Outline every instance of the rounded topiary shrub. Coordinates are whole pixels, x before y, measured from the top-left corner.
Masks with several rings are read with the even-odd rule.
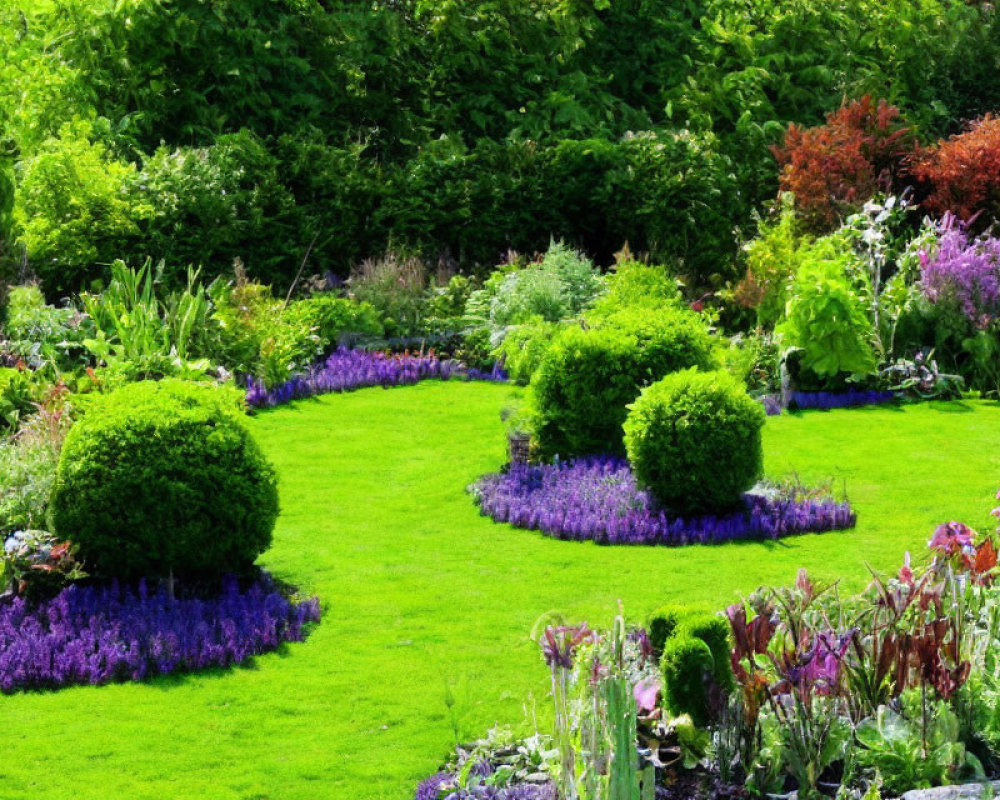
[[[652,613],[647,620],[647,633],[651,646],[655,653],[662,653],[666,642],[674,636],[679,626],[686,620],[699,612],[687,606],[677,605],[664,605]]]
[[[710,720],[709,686],[714,670],[714,658],[708,645],[700,639],[684,637],[675,637],[667,641],[660,662],[663,684],[664,705],[673,716],[688,714],[697,727],[705,727]]]
[[[84,417],[70,430],[61,455],[52,507],[52,521],[59,536],[77,543],[87,571],[94,575],[127,579],[169,576],[211,577],[245,570],[269,546],[278,511],[276,476],[240,417],[238,391],[178,381],[133,383],[88,405]]]
[[[730,657],[730,627],[726,619],[716,614],[695,612],[680,622],[675,632],[677,638],[692,638],[700,640],[708,646],[713,658],[712,676],[718,689],[727,694],[735,687]]]
[[[632,405],[624,424],[626,449],[636,480],[665,507],[681,515],[696,516],[730,509],[739,505],[742,495],[762,474],[763,461],[761,431],[766,417],[763,406],[748,395],[742,383],[725,373],[688,371],[670,375],[645,389]]]
[[[696,367],[703,370],[709,370],[716,367],[715,350],[718,342],[708,331],[701,318],[689,310],[661,306],[657,308],[643,307],[628,308],[612,313],[590,318],[589,322],[594,328],[604,330],[618,330],[635,338],[641,354],[641,368],[645,373],[643,377],[655,379],[679,370]]]
[[[592,319],[588,328],[572,327],[562,331],[546,351],[532,380],[538,444],[542,455],[567,457],[590,454],[624,455],[622,428],[630,403],[637,397],[642,387],[673,371],[690,367],[709,368],[713,363],[713,340],[695,314],[685,311],[663,311],[635,310]]]

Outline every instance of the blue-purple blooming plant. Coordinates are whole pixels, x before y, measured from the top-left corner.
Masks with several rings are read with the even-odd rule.
[[[549,782],[536,784],[530,783],[523,783],[506,786],[500,786],[482,782],[467,788],[459,787],[455,773],[441,772],[420,783],[415,795],[415,800],[558,800],[555,785]]]
[[[746,493],[744,511],[721,516],[708,516],[686,519],[678,518],[657,507],[647,492],[639,490],[626,460],[609,457],[591,457],[549,465],[512,464],[507,472],[484,477],[471,488],[485,516],[522,528],[539,530],[558,539],[591,540],[604,544],[681,545],[699,543],[715,543],[743,539],[774,539],[793,534],[838,530],[853,527],[857,518],[848,503],[779,490]]]
[[[171,599],[165,590],[151,591],[141,582],[135,592],[113,585],[102,587],[71,585],[49,601],[35,605],[17,597],[0,606],[0,690],[7,693],[23,689],[50,689],[79,684],[97,685],[123,681],[136,681],[176,672],[234,665],[291,641],[302,641],[307,623],[320,621],[319,604],[315,598],[296,603],[287,600],[265,576],[243,591],[235,580],[226,580],[222,593],[211,599]]]
[[[954,306],[978,329],[987,329],[1000,315],[1000,240],[986,235],[972,239],[952,215],[946,215],[940,226],[941,231],[936,251],[932,253],[921,252],[921,282],[924,294],[933,304],[946,303]]]
[[[443,360],[432,354],[425,355],[393,354],[340,348],[325,360],[273,389],[268,389],[264,383],[249,378],[246,394],[247,405],[254,408],[268,408],[284,404],[296,399],[331,393],[347,392],[366,387],[410,385],[426,379],[447,380],[461,374],[466,380],[507,381],[507,376],[501,365],[497,365],[489,372],[473,369],[462,371],[460,365],[450,360]]]
[[[894,391],[852,390],[844,393],[822,392],[793,392],[790,397],[789,407],[802,410],[815,409],[831,409],[864,406],[896,402],[899,398]]]

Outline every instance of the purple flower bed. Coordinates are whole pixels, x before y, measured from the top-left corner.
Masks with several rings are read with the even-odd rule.
[[[503,787],[480,784],[468,789],[458,788],[455,775],[447,772],[441,772],[421,782],[417,789],[414,800],[558,800],[554,784],[550,782],[536,784],[524,783]]]
[[[296,399],[331,393],[345,392],[367,387],[378,386],[386,387],[413,384],[426,379],[447,380],[459,373],[456,363],[449,360],[442,360],[432,355],[420,356],[392,354],[340,348],[324,361],[269,391],[263,383],[249,379],[245,399],[252,408],[266,408],[281,405]],[[507,381],[507,374],[498,364],[491,372],[469,369],[464,374],[465,380]]]
[[[212,600],[172,599],[164,591],[150,592],[142,582],[135,592],[113,585],[101,588],[71,585],[53,599],[34,607],[18,597],[0,607],[0,689],[7,694],[21,689],[51,689],[77,684],[97,685],[121,681],[138,681],[158,675],[216,667],[227,667],[278,647],[283,642],[302,641],[306,622],[319,622],[319,606],[316,598],[295,604],[289,601],[264,579],[242,592],[234,580],[226,580],[222,593]]]
[[[811,409],[832,409],[889,403],[898,400],[896,393],[889,391],[851,391],[844,393],[818,392],[793,392],[789,402],[790,407],[806,410]]]
[[[551,465],[512,465],[507,473],[488,475],[472,487],[483,514],[499,522],[507,522],[521,528],[539,530],[558,539],[591,540],[603,544],[681,545],[699,543],[717,543],[735,540],[762,540],[809,532],[823,532],[853,527],[857,519],[849,504],[828,499],[798,498],[775,492],[745,494],[746,509],[726,515],[686,519],[670,516],[656,507],[647,492],[638,489],[627,462],[619,458],[593,457]]]
[[[941,232],[936,253],[921,252],[921,283],[926,297],[933,303],[943,302],[953,304],[977,327],[986,329],[1000,314],[1000,239],[987,236],[971,239],[961,224],[950,213],[942,221],[940,227]]]

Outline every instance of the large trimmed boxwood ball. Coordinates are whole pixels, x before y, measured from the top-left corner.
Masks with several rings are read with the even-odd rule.
[[[239,415],[239,392],[206,385],[167,380],[132,384],[90,404],[83,418],[69,432],[61,455],[52,505],[53,523],[58,535],[77,544],[89,574],[126,579],[167,576],[208,578],[246,570],[269,545],[278,511],[277,477]]]
[[[622,428],[628,406],[638,395],[641,388],[673,371],[690,367],[712,367],[714,341],[696,315],[689,311],[653,311],[642,309],[588,319],[589,328],[571,327],[561,332],[547,350],[532,380],[538,446],[543,455],[565,457],[592,454],[625,455]]]
[[[748,395],[742,383],[725,373],[688,370],[670,375],[645,389],[631,406],[624,425],[626,449],[636,480],[666,508],[684,516],[696,516],[728,510],[739,506],[742,494],[761,476],[763,468],[761,432],[765,419],[764,407]]]

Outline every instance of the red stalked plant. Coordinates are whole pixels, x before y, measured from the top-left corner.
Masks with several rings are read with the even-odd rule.
[[[981,213],[986,221],[1000,218],[1000,118],[988,115],[971,123],[966,131],[942,141],[930,148],[917,150],[908,171],[916,180],[924,195],[923,206],[932,215],[941,216],[950,211],[966,222]]]
[[[882,100],[876,102],[869,95],[845,104],[838,111],[828,114],[824,125],[806,129],[792,123],[786,132],[783,145],[771,148],[781,169],[780,191],[794,193],[799,214],[814,233],[824,233],[835,228],[846,215],[856,210],[877,191],[891,192],[907,156],[913,150],[913,138],[898,109]]]

